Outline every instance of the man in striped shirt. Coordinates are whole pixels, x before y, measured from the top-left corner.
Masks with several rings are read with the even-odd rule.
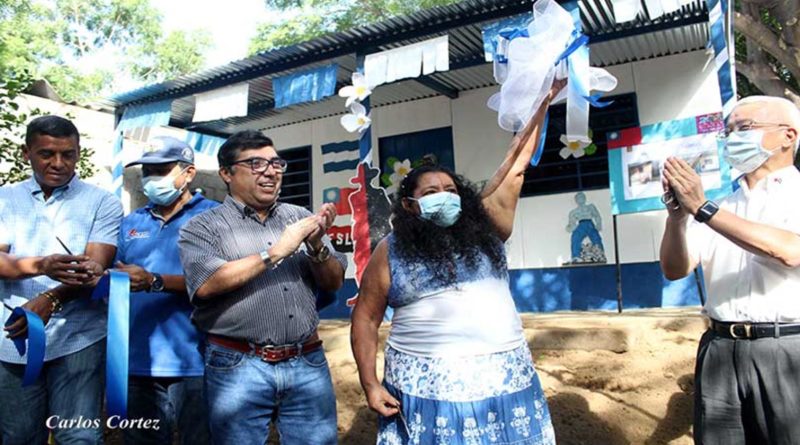
[[[335,218],[335,206],[326,203],[316,215],[301,207],[277,201],[287,164],[278,154],[271,140],[255,130],[233,134],[218,151],[220,175],[228,187],[229,193],[222,205],[193,218],[181,230],[179,245],[189,296],[195,307],[192,318],[199,329],[207,333],[205,356],[205,376],[212,440],[219,444],[266,443],[271,419],[276,418],[282,444],[333,444],[337,439],[335,399],[330,374],[317,332],[316,292],[334,292],[342,285],[346,264],[343,255],[334,252],[325,233]]]

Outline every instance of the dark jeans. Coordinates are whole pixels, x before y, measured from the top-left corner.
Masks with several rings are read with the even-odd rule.
[[[268,364],[256,356],[208,343],[205,352],[205,385],[207,393],[211,433],[215,445],[226,445],[265,444],[268,436],[271,420],[275,417],[281,445],[329,445],[337,443],[337,428],[336,403],[329,368],[322,348],[282,362]]]
[[[183,445],[204,445],[210,443],[210,438],[203,384],[203,377],[192,377],[170,378],[130,376],[128,396],[128,419],[149,419],[158,420],[157,424],[148,428],[128,428],[124,430],[125,443],[129,445],[172,445],[173,431],[176,426]]]
[[[750,340],[736,340],[724,338],[709,330],[702,336],[698,351],[695,375],[695,395],[694,436],[696,444],[711,445],[765,444],[778,445],[800,444],[800,346],[800,335]]]
[[[55,440],[59,445],[74,444],[101,444],[104,423],[101,414],[104,386],[106,341],[102,340],[78,352],[46,362],[38,379],[34,384],[25,388],[21,387],[24,365],[0,363],[0,428],[3,445],[38,445],[48,443],[48,425],[52,427]]]

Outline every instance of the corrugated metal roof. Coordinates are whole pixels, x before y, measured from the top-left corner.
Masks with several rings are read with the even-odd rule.
[[[446,91],[462,91],[494,85],[491,65],[483,62],[482,24],[529,11],[533,2],[518,0],[468,0],[457,4],[425,10],[406,16],[322,37],[296,45],[259,54],[218,67],[118,95],[108,100],[107,104],[116,107],[172,98],[172,124],[204,132],[228,134],[246,128],[272,128],[344,113],[341,99],[335,98],[275,110],[271,78],[297,71],[334,62],[340,66],[338,79],[341,84],[347,84],[356,65],[355,52],[374,52],[401,46],[445,34],[449,34],[451,71],[426,76],[426,86],[416,80],[406,80],[377,88],[371,99],[373,107],[431,97]],[[704,48],[707,41],[707,14],[704,0],[695,0],[671,15],[652,20],[644,10],[636,20],[621,24],[615,24],[609,2],[605,0],[579,0],[584,31],[591,39],[591,61],[594,66],[607,66]],[[248,116],[204,123],[191,124],[194,107],[194,94],[241,82],[249,82],[250,88]],[[432,89],[430,81],[434,81],[440,88]]]

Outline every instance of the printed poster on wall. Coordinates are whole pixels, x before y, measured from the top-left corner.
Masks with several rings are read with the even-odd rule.
[[[724,128],[722,115],[717,113],[664,122],[646,126],[626,129],[608,134],[608,153],[610,188],[613,215],[665,209],[661,199],[663,192],[662,183],[662,170],[667,157],[681,157],[700,175],[706,195],[711,200],[722,198],[731,192],[731,169],[722,157],[723,142],[717,136]]]

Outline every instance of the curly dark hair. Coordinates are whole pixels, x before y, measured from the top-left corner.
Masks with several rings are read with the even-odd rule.
[[[398,255],[410,261],[419,261],[427,264],[437,281],[451,282],[456,279],[456,261],[464,261],[468,273],[478,272],[481,254],[485,254],[491,262],[493,276],[502,277],[507,274],[507,264],[503,244],[491,222],[478,194],[473,185],[464,178],[445,167],[437,165],[424,165],[412,170],[401,182],[393,207],[392,222],[395,245]],[[441,227],[431,222],[420,218],[403,207],[403,198],[411,198],[423,174],[436,172],[445,173],[453,179],[460,197],[462,210],[459,220],[451,227]]]

